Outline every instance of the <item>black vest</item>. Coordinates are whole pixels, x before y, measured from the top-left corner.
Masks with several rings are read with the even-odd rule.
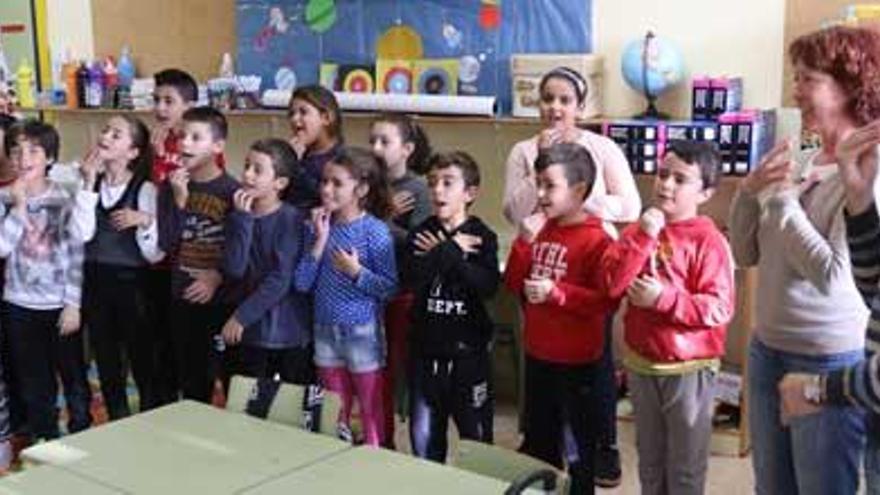
[[[98,177],[95,186],[95,190],[99,195],[96,211],[96,232],[94,237],[86,246],[86,262],[133,268],[148,266],[148,262],[142,255],[136,240],[136,227],[118,231],[113,227],[111,220],[112,213],[123,208],[137,209],[138,197],[141,188],[145,180],[133,178],[129,181],[124,192],[117,202],[109,208],[105,208],[100,198],[100,191],[104,178],[103,174]]]

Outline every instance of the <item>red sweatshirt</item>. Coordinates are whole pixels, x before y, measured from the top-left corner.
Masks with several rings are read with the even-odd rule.
[[[602,255],[611,242],[611,238],[603,229],[601,219],[591,218],[580,224],[561,226],[550,220],[532,244],[518,238],[514,243],[507,264],[504,283],[521,299],[525,315],[525,350],[531,357],[546,361],[565,364],[578,364],[598,360],[602,354],[605,322],[615,305],[604,293],[601,266]],[[524,281],[529,278],[552,278],[557,285],[549,300],[541,304],[529,304],[524,297]]]
[[[732,262],[728,243],[710,218],[696,217],[692,219],[665,225],[657,240],[651,237],[636,224],[628,226],[617,243],[606,251],[603,262],[606,286],[611,297],[621,297],[635,278],[650,271],[650,259],[655,250],[657,275],[664,287],[654,309],[629,306],[625,318],[625,340],[630,349],[651,362],[666,363],[720,357],[724,352],[726,326],[732,318],[735,294]]]

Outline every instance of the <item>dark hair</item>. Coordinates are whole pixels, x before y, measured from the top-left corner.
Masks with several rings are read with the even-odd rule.
[[[60,143],[58,132],[52,125],[32,119],[16,123],[6,132],[4,139],[4,151],[8,157],[12,149],[18,145],[19,139],[23,137],[26,140],[37,145],[43,149],[47,158],[50,163],[55,162],[58,158]]]
[[[345,168],[358,183],[367,185],[369,189],[367,195],[361,203],[361,207],[378,218],[385,219],[389,216],[391,208],[391,194],[386,172],[382,160],[366,149],[358,147],[343,146],[338,149],[330,163]]]
[[[789,47],[789,55],[793,64],[802,64],[808,68],[828,74],[840,85],[843,91],[849,98],[847,105],[848,114],[860,125],[864,125],[880,116],[880,33],[872,29],[843,26],[836,26],[804,35],[793,41]]]
[[[286,191],[290,189],[291,185],[297,182],[301,174],[301,168],[295,151],[287,140],[276,138],[265,138],[256,141],[250,146],[250,150],[264,154],[270,157],[275,175],[284,178],[288,178],[288,185],[286,189],[280,193],[281,198],[285,196]]]
[[[427,162],[432,152],[429,140],[421,126],[416,123],[410,116],[402,113],[384,113],[372,123],[388,123],[394,125],[398,130],[402,143],[412,143],[414,147],[413,151],[409,156],[407,160],[407,168],[420,175],[424,175],[427,171]]]
[[[19,121],[14,117],[12,115],[0,113],[0,131],[8,131],[14,124]]]
[[[154,76],[155,87],[169,86],[175,89],[182,99],[186,102],[196,102],[198,99],[198,86],[194,78],[188,73],[182,70],[174,68],[169,68],[156,73]]]
[[[673,153],[680,159],[689,164],[698,166],[700,169],[703,189],[715,188],[719,183],[722,172],[721,162],[719,149],[717,144],[713,142],[701,141],[672,141],[667,146],[666,153]]]
[[[569,185],[584,183],[586,187],[584,198],[588,197],[593,189],[597,172],[593,157],[587,149],[577,143],[558,143],[546,148],[541,149],[534,163],[536,172],[540,172],[553,165],[562,165]]]
[[[127,124],[131,138],[132,147],[138,149],[138,155],[127,165],[136,180],[144,180],[149,179],[153,163],[154,151],[151,141],[149,129],[142,120],[132,115],[126,114],[119,114],[114,116],[120,118]]]
[[[183,115],[181,119],[185,122],[190,122],[209,124],[214,141],[225,140],[228,135],[228,126],[226,118],[221,112],[214,108],[209,106],[202,106],[188,109]]]
[[[341,111],[337,100],[333,92],[322,86],[318,85],[309,85],[296,88],[292,95],[288,105],[288,113],[292,109],[293,101],[297,99],[303,100],[317,109],[320,113],[324,113],[330,117],[329,131],[331,136],[341,142],[343,141],[342,120]]]
[[[586,98],[588,90],[588,86],[586,81],[580,73],[568,67],[562,66],[553,69],[543,75],[539,84],[539,93],[543,94],[546,85],[549,80],[555,78],[566,80],[574,87],[578,105],[582,105]]]
[[[454,151],[450,152],[439,152],[432,155],[428,161],[428,171],[455,167],[460,168],[466,187],[479,187],[481,182],[481,177],[479,167],[477,163],[471,155],[463,151]]]

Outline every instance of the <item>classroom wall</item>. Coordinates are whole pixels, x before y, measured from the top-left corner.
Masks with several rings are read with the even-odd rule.
[[[596,51],[606,56],[605,101],[608,115],[617,116],[633,115],[644,110],[644,99],[628,87],[620,74],[619,59],[624,47],[630,40],[642,37],[649,28],[658,35],[676,42],[681,49],[690,74],[739,75],[745,78],[745,105],[752,107],[773,107],[780,106],[783,68],[783,37],[785,22],[785,0],[665,0],[594,0],[595,15]],[[689,115],[690,101],[689,84],[683,84],[660,99],[660,109],[680,118]]]
[[[78,58],[90,58],[94,56],[94,48],[95,44],[93,32],[92,13],[92,0],[46,0],[48,37],[50,49],[55,50],[62,54],[69,50],[72,56]]]

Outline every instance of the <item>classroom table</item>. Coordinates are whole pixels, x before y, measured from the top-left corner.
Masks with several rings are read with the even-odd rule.
[[[413,494],[418,495],[430,495],[503,494],[509,483],[392,451],[367,447],[357,447],[330,456],[320,462],[299,468],[243,492],[248,495],[288,495],[292,493],[330,493],[343,495],[347,493],[364,495],[393,493],[397,495]]]
[[[349,444],[328,436],[317,434],[191,401],[182,401],[177,403],[26,449],[22,454],[24,460],[55,465],[75,474],[132,493],[233,493],[259,484],[264,481],[352,448]]]
[[[69,472],[61,468],[49,465],[42,465],[29,468],[21,472],[8,475],[0,479],[0,495],[105,495],[124,494],[125,492],[99,483]]]

